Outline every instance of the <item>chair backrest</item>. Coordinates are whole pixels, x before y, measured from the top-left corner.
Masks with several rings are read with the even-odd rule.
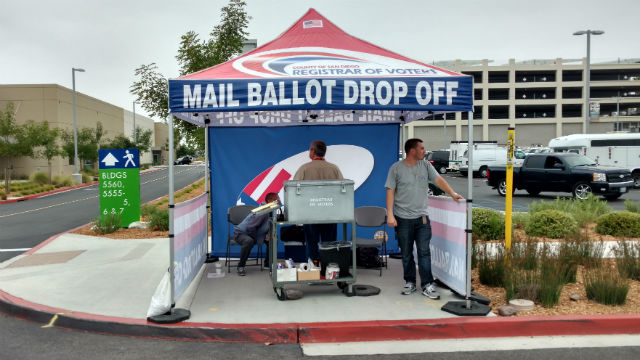
[[[237,205],[229,208],[227,214],[227,221],[233,225],[237,225],[241,223],[255,206],[249,205]]]
[[[385,208],[376,206],[363,206],[355,208],[354,212],[356,224],[359,226],[372,227],[377,227],[382,226],[386,224],[386,220],[387,212]]]

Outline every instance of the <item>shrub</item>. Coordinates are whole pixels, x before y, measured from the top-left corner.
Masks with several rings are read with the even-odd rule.
[[[514,228],[520,229],[524,229],[529,221],[530,217],[529,213],[523,212],[514,212],[512,215],[512,224]]]
[[[640,213],[640,203],[630,200],[626,199],[624,203],[627,211],[635,213]]]
[[[564,198],[557,198],[553,201],[534,201],[530,206],[530,213],[533,214],[541,211],[550,210],[556,210],[571,214],[577,223],[579,227],[583,227],[586,223],[593,222],[601,215],[612,212],[606,201],[601,200],[597,197],[591,194],[588,198],[584,200]]]
[[[523,241],[515,242],[513,243],[509,254],[512,264],[521,268],[529,270],[533,270],[537,268],[537,262],[539,254],[537,241],[536,241],[529,237],[527,237],[526,241],[522,242]]]
[[[613,272],[605,268],[597,268],[585,272],[584,280],[587,297],[588,298],[602,304],[609,305],[620,305],[624,304],[630,287],[628,281],[620,276],[617,272]]]
[[[508,301],[515,298],[528,299],[532,301],[537,301],[540,287],[538,271],[530,270],[525,270],[512,265],[514,264],[509,264],[506,268],[504,279],[504,286],[506,294],[506,300]]]
[[[4,190],[0,190],[0,200],[6,200],[7,198],[7,196]]]
[[[30,177],[30,181],[37,184],[41,185],[48,184],[49,182],[49,178],[47,174],[42,172],[34,172]]]
[[[150,215],[150,228],[157,231],[167,231],[169,228],[169,214],[168,210],[158,210],[154,212]]]
[[[107,234],[112,233],[116,231],[120,228],[121,219],[120,218],[120,214],[116,213],[115,214],[109,213],[109,214],[100,216],[93,221],[93,224],[96,232],[100,234]]]
[[[72,178],[71,176],[67,176],[55,175],[52,180],[53,184],[57,186],[58,187],[67,186],[71,186],[72,184]]]
[[[504,238],[505,223],[504,222],[504,215],[497,211],[489,209],[477,208],[472,209],[472,233],[474,238],[485,240],[496,240]]]
[[[561,242],[558,252],[559,252],[559,258],[567,262],[583,265],[587,268],[601,267],[604,250],[604,243],[601,241],[592,241],[586,231],[579,234],[574,234],[565,238],[565,241]],[[573,277],[567,281],[575,281]]]
[[[155,206],[147,204],[143,205],[142,204],[140,211],[140,215],[143,217],[150,217],[151,215],[152,214],[157,211],[157,208]]]
[[[570,234],[578,232],[578,225],[571,215],[557,210],[550,209],[533,213],[525,229],[526,234],[532,236],[541,236],[559,239],[564,237]]]
[[[636,237],[640,237],[640,214],[627,211],[623,211],[614,213],[602,215],[597,220],[596,232],[600,234],[616,236]]]
[[[83,172],[82,175],[82,183],[88,184],[93,182],[93,175]]]
[[[581,227],[588,223],[595,222],[598,217],[605,214],[610,213],[614,210],[608,205],[607,200],[602,200],[598,197],[592,194],[590,194],[586,200],[571,199],[574,206],[571,213],[578,224]]]
[[[557,304],[559,301],[563,286],[567,282],[568,270],[569,265],[556,258],[546,256],[542,256],[540,268],[540,276],[538,300],[539,300],[543,307],[550,308]]]
[[[505,266],[504,249],[500,246],[496,247],[495,253],[491,254],[488,250],[486,243],[478,254],[478,273],[480,282],[486,285],[495,287],[502,286],[504,282],[505,270]]]
[[[616,250],[617,260],[616,258],[618,272],[619,272],[621,276],[635,280],[640,282],[640,243],[636,242],[620,241]]]

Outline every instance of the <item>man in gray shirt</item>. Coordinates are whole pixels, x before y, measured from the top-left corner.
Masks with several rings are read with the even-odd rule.
[[[416,271],[413,253],[414,242],[417,248],[418,266],[421,282],[422,294],[432,299],[439,299],[439,295],[435,288],[433,275],[431,271],[430,242],[432,233],[428,213],[428,185],[431,180],[441,189],[452,197],[456,202],[464,198],[453,190],[428,161],[424,160],[425,150],[421,139],[409,139],[404,143],[406,158],[391,165],[385,185],[386,189],[387,221],[388,225],[395,228],[395,234],[401,250],[405,285],[401,294],[408,295],[416,291]]]

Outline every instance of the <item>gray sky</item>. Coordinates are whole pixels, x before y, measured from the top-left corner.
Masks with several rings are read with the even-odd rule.
[[[592,29],[605,30],[605,35],[592,37],[591,48],[592,62],[617,59],[640,58],[640,0],[541,0],[531,1],[509,0],[448,0],[442,1],[394,0],[247,0],[247,10],[251,18],[248,29],[251,38],[257,38],[259,46],[275,38],[312,7],[350,34],[413,59],[424,62],[458,59],[493,59],[498,65],[513,57],[518,61],[531,59],[580,58],[586,56],[586,36],[576,37],[571,34],[578,30]],[[205,39],[220,18],[220,8],[227,4],[228,0],[4,0],[0,8],[0,84],[34,83],[54,83],[71,88],[71,67],[81,67],[87,71],[76,75],[77,91],[130,110],[134,97],[129,92],[136,66],[156,62],[164,76],[175,77],[179,74],[175,58],[181,35],[193,29]],[[140,105],[135,111],[144,113]]]

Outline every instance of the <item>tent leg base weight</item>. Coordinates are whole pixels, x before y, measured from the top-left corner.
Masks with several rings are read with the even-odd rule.
[[[170,312],[161,315],[149,317],[146,319],[150,322],[161,324],[169,324],[178,323],[190,319],[190,311],[185,309],[177,308],[172,308]]]
[[[479,294],[474,293],[472,292],[469,297],[469,299],[483,305],[490,305],[491,301],[490,299]]]
[[[462,316],[485,316],[492,310],[489,306],[481,304],[477,302],[473,301],[470,302],[470,306],[471,307],[467,308],[467,301],[451,301],[442,306],[441,310],[455,315]]]

